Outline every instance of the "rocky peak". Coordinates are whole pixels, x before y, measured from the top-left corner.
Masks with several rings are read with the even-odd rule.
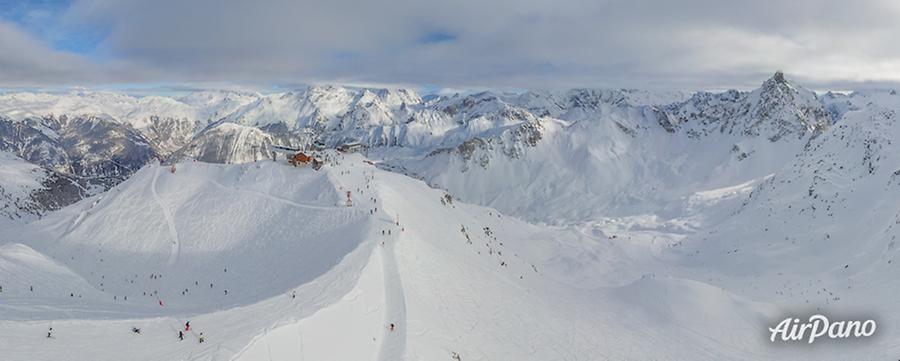
[[[678,128],[685,128],[689,135],[696,137],[717,133],[738,134],[753,136],[763,136],[774,142],[784,138],[802,138],[820,133],[825,130],[830,122],[830,117],[823,104],[812,91],[802,88],[789,80],[779,71],[762,83],[761,87],[748,93],[734,90],[716,94],[710,93],[698,93],[686,101],[665,107],[665,115],[658,116],[662,125],[671,131]]]
[[[773,76],[771,79],[772,80],[775,82],[780,83],[786,83],[783,72],[780,70],[778,70]]]
[[[778,71],[771,77],[762,83],[762,84],[758,91],[762,98],[769,100],[780,100],[784,99],[789,101],[801,91],[808,92],[815,98],[815,95],[808,91],[799,87],[796,87],[787,80],[782,72]]]
[[[829,114],[814,92],[793,84],[787,80],[782,72],[778,71],[769,79],[764,82],[761,87],[750,94],[749,115],[751,123],[747,130],[748,134],[758,134],[763,131],[757,128],[769,128],[776,134],[768,134],[776,140],[791,133],[797,136],[802,136],[807,133],[817,134],[825,130],[830,123]]]

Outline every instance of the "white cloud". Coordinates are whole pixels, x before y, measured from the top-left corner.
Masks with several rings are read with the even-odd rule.
[[[19,30],[15,25],[4,22],[0,22],[0,52],[0,83],[8,85],[27,85],[31,84],[58,81],[71,81],[73,76],[89,64],[83,59],[71,54],[53,51],[40,41]]]
[[[778,68],[814,87],[851,87],[860,82],[883,84],[900,81],[900,48],[894,44],[900,35],[900,3],[890,0],[839,1],[835,0],[753,1],[686,0],[682,1],[618,0],[517,1],[357,0],[308,1],[274,0],[253,2],[212,0],[76,0],[64,16],[63,23],[105,28],[109,32],[96,51],[105,55],[104,62],[50,50],[31,39],[3,47],[23,53],[13,68],[20,69],[16,78],[0,73],[0,82],[20,81],[49,82],[60,79],[108,82],[201,83],[229,82],[264,84],[327,83],[425,85],[450,88],[638,87],[643,88],[745,88],[754,86]],[[49,58],[28,70],[29,59]],[[438,42],[426,42],[430,34],[440,34]],[[16,29],[0,28],[0,36]]]

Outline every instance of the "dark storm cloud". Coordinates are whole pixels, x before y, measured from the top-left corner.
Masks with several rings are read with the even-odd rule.
[[[402,84],[429,84],[447,87],[517,87],[521,88],[574,87],[702,88],[751,87],[779,68],[810,86],[849,88],[856,85],[891,84],[900,80],[900,46],[895,45],[900,32],[900,3],[893,1],[731,1],[711,0],[507,1],[457,0],[315,1],[129,0],[75,0],[59,20],[67,25],[105,29],[105,37],[91,54],[77,55],[45,49],[57,57],[75,57],[75,61],[50,61],[24,72],[45,69],[66,79],[100,78],[104,81],[194,83],[226,81],[263,84],[285,84],[303,82]],[[70,70],[59,64],[86,62]],[[117,63],[117,71],[108,71],[110,62]],[[35,81],[47,81],[39,70]],[[18,56],[25,59],[35,49]]]

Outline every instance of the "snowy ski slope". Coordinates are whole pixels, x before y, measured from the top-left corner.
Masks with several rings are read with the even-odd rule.
[[[611,218],[585,227],[536,226],[482,206],[461,203],[423,182],[367,164],[360,155],[332,155],[336,161],[319,172],[271,161],[234,165],[183,162],[173,174],[168,166],[150,165],[105,194],[89,198],[34,222],[0,230],[0,349],[7,360],[454,360],[574,360],[877,359],[900,350],[888,327],[882,337],[863,342],[802,347],[768,344],[766,329],[783,316],[784,304],[803,300],[765,292],[747,292],[747,279],[723,276],[722,255],[707,250],[691,231],[692,218],[661,221],[651,217]],[[742,208],[746,195],[769,177],[754,182],[696,192],[689,206],[713,212]],[[775,268],[752,280],[756,286],[777,282],[781,277]],[[886,302],[883,293],[864,288],[857,296],[880,295],[872,303]],[[183,342],[176,337],[188,320],[192,325]],[[677,244],[688,242],[701,251],[698,255]],[[352,192],[352,207],[346,207],[346,191]],[[882,303],[880,312],[892,312]],[[714,264],[699,270],[698,264]]]

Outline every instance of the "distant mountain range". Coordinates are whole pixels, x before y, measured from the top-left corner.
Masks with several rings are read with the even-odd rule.
[[[462,197],[508,211],[535,208],[528,204],[510,203],[515,194],[532,193],[531,203],[547,205],[585,202],[596,205],[597,211],[626,210],[669,202],[672,194],[653,191],[661,187],[692,189],[696,184],[721,185],[769,174],[811,139],[826,131],[849,111],[893,95],[890,91],[817,95],[788,80],[780,71],[751,92],[729,91],[722,93],[657,92],[636,90],[575,89],[567,91],[531,91],[515,94],[480,93],[465,95],[423,97],[410,89],[374,89],[319,85],[292,92],[270,94],[224,91],[201,91],[181,97],[135,97],[117,93],[81,91],[63,94],[11,93],[0,95],[0,149],[80,186],[80,195],[39,202],[35,209],[53,209],[117,184],[148,163],[190,158],[213,163],[243,163],[271,157],[270,145],[309,147],[316,143],[331,148],[350,141],[366,144],[371,157],[383,160],[383,167],[413,175],[457,193]],[[530,178],[522,187],[491,180],[510,177]],[[559,194],[565,189],[585,192],[577,197]],[[521,214],[526,218],[543,219],[539,214]],[[587,207],[578,207],[574,213],[584,213]],[[46,187],[61,187],[59,180]]]

